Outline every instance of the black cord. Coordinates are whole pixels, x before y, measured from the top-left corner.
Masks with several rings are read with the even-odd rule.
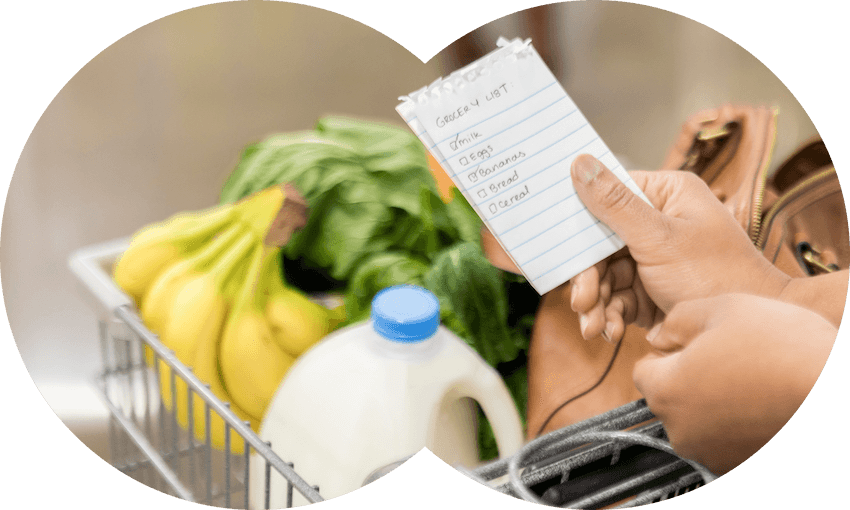
[[[607,376],[611,369],[616,359],[623,341],[622,338],[616,345],[610,361],[599,379],[588,389],[577,395],[570,398],[561,404],[548,416],[535,435],[535,438],[540,436],[543,431],[556,414],[568,404],[589,393],[599,386]]]

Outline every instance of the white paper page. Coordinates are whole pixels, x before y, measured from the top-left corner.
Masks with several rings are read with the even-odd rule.
[[[624,247],[622,240],[587,210],[576,195],[570,176],[571,163],[580,154],[591,154],[602,162],[634,192],[647,200],[527,40],[500,41],[500,48],[472,64],[406,97],[396,109],[442,166],[531,284],[541,295]]]

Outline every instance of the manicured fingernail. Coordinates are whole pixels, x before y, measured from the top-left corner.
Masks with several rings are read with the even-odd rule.
[[[650,329],[646,336],[647,342],[652,343],[659,333],[663,323],[660,323],[656,325],[651,329]]]
[[[575,305],[576,297],[579,292],[579,288],[577,284],[574,283],[572,284],[570,301],[571,307],[574,311],[575,309]]]
[[[583,183],[588,184],[592,182],[599,174],[602,170],[602,164],[596,159],[588,156],[582,157],[580,156],[573,161],[573,170],[578,172],[578,177]]]
[[[602,336],[606,341],[610,343],[612,342],[614,327],[615,327],[613,322],[607,322],[603,331]]]
[[[579,317],[580,329],[583,336],[585,335],[586,330],[588,323],[588,319],[586,315],[582,314]]]

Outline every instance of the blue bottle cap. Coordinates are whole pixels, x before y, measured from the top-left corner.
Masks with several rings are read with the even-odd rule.
[[[436,332],[439,325],[439,302],[435,295],[426,289],[415,285],[401,285],[387,288],[379,292],[372,301],[371,316],[375,331],[385,338],[393,341],[410,343],[424,340],[430,337]]]

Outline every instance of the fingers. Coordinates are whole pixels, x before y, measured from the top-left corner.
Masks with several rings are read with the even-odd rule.
[[[571,308],[576,312],[580,314],[589,312],[595,306],[599,300],[599,283],[607,268],[608,260],[606,259],[589,268],[576,276],[572,279],[571,290]]]
[[[663,215],[630,190],[626,185],[600,162],[591,156],[584,154],[577,157],[572,164],[571,173],[573,184],[580,199],[591,213],[620,236],[626,244],[631,247],[637,243],[646,244],[649,240],[645,239],[646,227],[664,221]]]
[[[675,374],[677,360],[681,352],[695,338],[707,330],[710,316],[718,310],[710,298],[679,303],[665,317],[660,309],[656,310],[655,318],[658,322],[647,334],[647,340],[655,350],[637,362],[633,372],[633,379],[637,388],[646,399],[651,407],[661,408],[655,400],[661,398],[667,384],[679,380]]]
[[[630,258],[622,258],[611,262],[605,274],[604,281],[607,281],[612,292],[623,290],[631,287],[635,280],[636,272],[636,268],[634,260]]]
[[[653,327],[647,334],[647,339],[654,349],[663,352],[671,352],[678,351],[685,347],[697,336],[705,331],[708,319],[717,310],[713,299],[709,298],[682,302],[676,305],[664,319]]]
[[[602,335],[604,339],[610,342],[616,342],[622,339],[625,333],[626,326],[634,321],[634,318],[637,312],[637,301],[632,289],[628,289],[615,292],[605,310],[606,323]]]
[[[636,268],[634,260],[627,256],[628,252],[624,251],[611,258],[596,265],[574,278],[572,293],[572,306],[574,311],[578,312],[583,325],[582,330],[583,337],[588,340],[601,336],[609,342],[615,342],[622,338],[626,326],[635,321],[639,308],[639,303],[646,303],[645,306],[654,306],[649,298],[644,294],[639,301],[632,288],[636,280]],[[651,317],[653,313],[644,311],[643,314]],[[605,275],[599,280],[598,274]]]
[[[657,307],[653,300],[649,296],[644,287],[640,278],[636,278],[632,286],[636,301],[636,313],[634,321],[640,327],[646,329],[652,328],[660,320],[656,320],[656,314],[661,312]]]
[[[600,300],[593,308],[586,313],[579,315],[579,322],[582,335],[587,341],[598,337],[602,334],[606,324],[605,303]]]
[[[632,374],[635,387],[646,400],[648,405],[659,418],[663,418],[659,413],[666,408],[663,401],[667,387],[674,381],[678,380],[676,375],[677,363],[676,355],[668,355],[655,351],[651,351],[635,363]]]

